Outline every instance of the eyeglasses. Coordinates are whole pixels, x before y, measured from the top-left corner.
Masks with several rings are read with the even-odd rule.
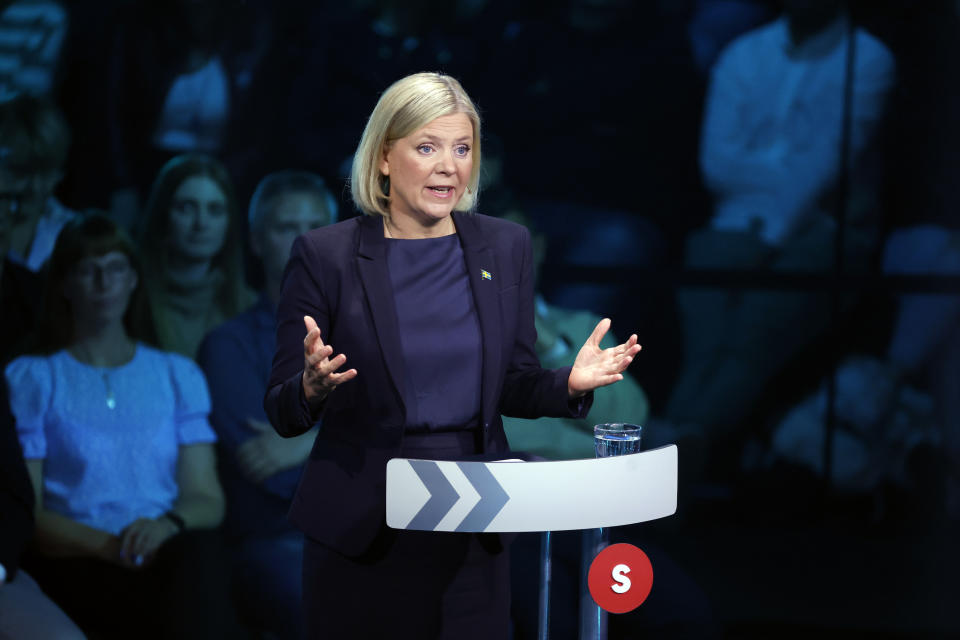
[[[112,280],[126,275],[132,268],[129,262],[123,259],[115,259],[104,264],[91,261],[82,261],[72,270],[70,275],[76,279],[84,281],[91,281],[96,277],[106,280]]]
[[[2,192],[0,195],[0,211],[16,214],[22,207],[23,202],[26,198],[27,194],[23,192]]]

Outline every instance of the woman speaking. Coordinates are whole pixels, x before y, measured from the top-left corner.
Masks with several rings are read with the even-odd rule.
[[[500,415],[585,417],[595,388],[616,382],[640,349],[635,334],[625,343],[603,351],[598,346],[611,321],[603,319],[581,349],[572,368],[542,370],[535,354],[533,275],[530,236],[523,226],[474,213],[480,170],[480,122],[475,106],[455,78],[425,72],[399,79],[382,95],[365,128],[354,159],[351,187],[353,200],[366,215],[309,232],[294,242],[278,307],[277,350],[265,399],[266,413],[281,436],[296,436],[323,422],[290,511],[291,520],[307,534],[303,578],[306,629],[310,638],[507,638],[509,634],[509,562],[499,535],[392,530],[385,523],[385,467],[389,458],[460,459],[479,454],[494,457],[509,450]]]

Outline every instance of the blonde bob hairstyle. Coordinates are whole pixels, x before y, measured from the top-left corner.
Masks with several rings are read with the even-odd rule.
[[[480,143],[480,119],[475,105],[455,78],[439,73],[417,73],[398,80],[383,93],[369,118],[354,156],[351,179],[351,196],[358,208],[366,214],[389,217],[389,179],[380,172],[379,166],[384,154],[392,143],[411,134],[439,117],[460,113],[466,114],[472,123],[473,137],[471,152],[473,163],[467,190],[453,208],[458,211],[471,211],[477,200],[481,160]]]

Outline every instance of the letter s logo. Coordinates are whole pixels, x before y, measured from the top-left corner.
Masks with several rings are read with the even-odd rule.
[[[619,594],[625,594],[631,587],[631,581],[625,574],[630,572],[631,570],[629,566],[625,564],[618,564],[612,569],[611,576],[616,584],[611,585],[610,589]]]
[[[627,543],[617,543],[604,549],[594,558],[588,573],[588,585],[590,594],[597,605],[608,612],[616,614],[626,613],[635,609],[643,603],[650,593],[653,585],[653,569],[648,556],[640,549]]]

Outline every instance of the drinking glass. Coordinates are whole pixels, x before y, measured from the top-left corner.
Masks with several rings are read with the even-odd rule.
[[[631,454],[640,452],[642,426],[626,423],[605,423],[594,426],[595,450],[597,458]]]

